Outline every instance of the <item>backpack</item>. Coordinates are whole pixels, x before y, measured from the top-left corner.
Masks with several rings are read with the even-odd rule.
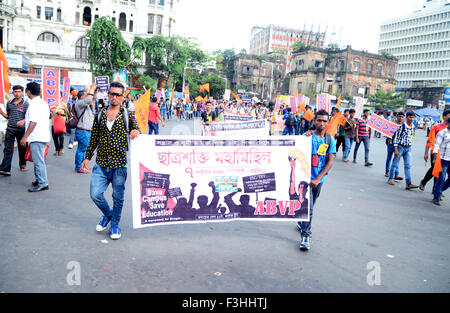
[[[290,113],[287,118],[285,122],[285,125],[288,126],[295,126],[297,122],[296,117],[291,113]]]
[[[67,123],[70,128],[76,128],[80,119],[81,119],[85,112],[88,107],[86,107],[80,117],[78,117],[78,116],[75,109],[75,103],[73,103],[68,110],[68,123]]]

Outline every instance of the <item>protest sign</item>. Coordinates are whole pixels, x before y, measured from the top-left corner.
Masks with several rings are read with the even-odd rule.
[[[99,77],[95,77],[95,83],[99,89],[97,97],[99,99],[107,100],[108,98],[109,85],[110,85],[108,76],[97,76]]]
[[[361,118],[362,110],[363,112],[363,107],[366,101],[367,100],[361,97],[354,97],[355,109],[356,112],[354,118],[357,119]]]
[[[168,197],[172,198],[176,198],[184,196],[182,194],[181,188],[179,187],[175,187],[177,188],[168,189]]]
[[[223,97],[224,100],[226,101],[230,101],[231,91],[230,89],[225,89],[225,93]]]
[[[139,98],[135,103],[135,112],[136,120],[138,123],[140,129],[143,134],[147,134],[148,130],[148,123],[149,107],[151,91],[151,88],[146,91],[144,95]]]
[[[196,136],[188,136],[181,138],[142,135],[131,141],[130,157],[133,210],[133,228],[182,223],[198,223],[228,221],[237,219],[289,221],[309,221],[309,187],[311,168],[310,164],[311,154],[311,137],[300,136],[289,139],[280,136],[264,137],[257,139],[253,137],[243,137],[231,140],[225,137],[208,138]],[[175,194],[173,188],[180,188]]]
[[[90,72],[80,72],[68,71],[68,76],[70,80],[72,86],[84,86],[86,87],[91,85],[92,83],[92,73]]]
[[[253,120],[253,117],[251,115],[245,114],[239,114],[228,112],[224,112],[224,120],[225,122],[232,121],[249,121]]]
[[[367,125],[368,126],[377,131],[390,138],[392,138],[394,134],[399,126],[399,125],[396,124],[387,120],[382,117],[377,115],[378,114],[372,114],[369,118]]]
[[[316,103],[317,111],[324,110],[330,113],[330,98],[328,94],[317,94],[316,97]]]
[[[42,85],[43,101],[47,102],[51,109],[55,109],[59,105],[60,101],[60,70],[54,69],[44,68],[42,71]]]
[[[228,136],[241,136],[245,134],[247,136],[263,136],[268,135],[269,129],[268,124],[266,120],[251,120],[253,121],[235,122],[211,123],[208,125],[203,125],[203,136],[217,136],[221,135]]]
[[[127,70],[123,69],[115,69],[113,75],[113,81],[116,82],[120,82],[125,88],[129,87],[127,85]]]
[[[68,101],[70,96],[70,81],[69,77],[65,77],[64,79],[62,91],[62,95],[61,102],[67,104]]]

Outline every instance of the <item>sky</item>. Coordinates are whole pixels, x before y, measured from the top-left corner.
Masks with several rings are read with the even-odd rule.
[[[411,14],[413,10],[425,2],[425,0],[275,0],[179,0],[177,11],[177,19],[174,29],[174,33],[181,36],[195,38],[203,49],[211,52],[217,49],[225,50],[235,48],[238,53],[242,49],[249,51],[250,33],[253,26],[267,26],[271,24],[298,29],[303,29],[305,24],[308,31],[314,24],[314,31],[320,27],[321,32],[327,27],[330,34],[334,28],[336,32],[336,43],[342,28],[342,33],[340,45],[344,47],[351,45],[353,49],[377,53],[380,27],[383,21]]]

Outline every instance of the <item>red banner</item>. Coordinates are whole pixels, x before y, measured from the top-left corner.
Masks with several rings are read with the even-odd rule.
[[[374,114],[369,117],[369,119],[366,125],[377,131],[391,138],[392,138],[394,134],[399,126],[400,125],[398,125],[383,118],[375,114]]]
[[[69,100],[70,92],[70,81],[69,77],[65,77],[62,91],[62,97],[61,102],[67,104],[68,100]]]
[[[50,69],[44,68],[42,71],[42,84],[43,100],[48,103],[51,108],[55,108],[59,105],[60,101],[60,71],[57,69]]]

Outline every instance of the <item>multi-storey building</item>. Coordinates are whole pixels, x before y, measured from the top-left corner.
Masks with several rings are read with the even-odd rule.
[[[282,50],[292,52],[294,43],[298,41],[311,45],[319,47],[323,47],[324,45],[326,32],[324,32],[309,30],[301,30],[272,25],[265,27],[254,26],[251,32],[251,34],[249,54],[262,55],[279,50]]]
[[[175,11],[179,0],[73,0],[69,1],[55,0],[1,0],[0,5],[0,40],[4,51],[16,55],[23,56],[29,59],[28,73],[36,75],[40,75],[42,67],[50,67],[62,69],[62,77],[67,76],[67,71],[89,71],[89,65],[87,59],[89,41],[86,37],[86,33],[97,18],[107,16],[112,20],[122,33],[125,40],[131,45],[134,36],[139,36],[144,38],[159,34],[170,35],[175,19]],[[27,68],[22,68],[22,72],[27,72]]]
[[[297,90],[299,93],[318,92],[323,92],[331,94],[341,94],[346,97],[374,95],[377,90],[389,91],[395,90],[396,82],[394,78],[394,74],[397,66],[397,60],[380,55],[354,50],[349,45],[345,50],[329,51],[321,48],[309,47],[305,48],[300,51],[293,54],[291,62],[290,83],[289,91],[292,96]]]
[[[396,73],[397,84],[397,88],[404,90],[415,87],[419,84],[423,87],[440,87],[449,82],[450,76],[450,0],[427,0],[423,5],[411,14],[383,22],[381,26],[379,45],[379,52],[388,52],[398,58],[398,65]]]

